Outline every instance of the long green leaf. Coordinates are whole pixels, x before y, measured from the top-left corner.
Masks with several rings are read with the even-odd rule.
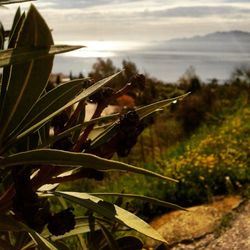
[[[11,48],[6,50],[0,51],[0,67],[9,66],[7,65],[12,65],[29,62],[36,59],[36,60],[39,59],[43,58],[50,57],[56,54],[59,54],[79,49],[84,47],[85,46],[75,45],[51,45],[31,47],[26,46],[17,48]]]
[[[167,99],[153,103],[143,107],[137,108],[136,111],[140,118],[141,119],[142,119],[151,114],[159,110],[160,109],[164,108],[170,105],[175,102],[184,98],[188,95],[190,94],[188,93],[185,94],[180,96],[174,97],[176,98]]]
[[[39,136],[40,140],[38,144],[36,145],[36,150],[38,147],[39,143],[44,144],[42,143],[47,143],[47,142],[50,138],[50,132],[51,126],[49,125],[51,125],[50,121],[46,123],[36,132],[34,132],[39,134]],[[28,137],[28,138],[32,136],[32,134]],[[34,149],[35,149],[35,148],[31,148]]]
[[[131,250],[131,249],[135,250],[139,250],[143,249],[143,244],[141,240],[136,237],[132,236],[127,236],[120,238],[116,240],[119,248],[119,250]],[[110,250],[108,246],[106,246],[100,249],[101,250]]]
[[[37,100],[46,86],[53,64],[53,56],[15,65],[12,66],[8,87],[3,105],[3,113],[0,119],[1,124],[0,128],[1,128],[0,140],[7,134],[13,130],[20,122]],[[31,47],[47,47],[53,44],[53,39],[49,28],[44,20],[33,5],[31,5],[20,31],[16,45],[16,48]]]
[[[118,114],[111,114],[113,115],[103,116],[105,117],[100,117],[87,121],[82,124],[76,125],[75,126],[68,129],[61,133],[54,136],[51,136],[49,140],[48,139],[47,143],[46,143],[39,145],[39,148],[44,148],[54,143],[59,140],[71,135],[72,134],[79,130],[81,130],[87,126],[91,124],[92,124],[100,122],[107,122],[111,121],[115,119],[120,115]]]
[[[48,92],[43,97],[38,100],[24,119],[14,131],[14,133],[24,130],[32,126],[52,113],[58,110],[58,109],[66,104],[74,98],[82,89],[82,84],[84,81],[84,79],[77,79],[79,80],[75,80],[62,84]]]
[[[15,220],[13,216],[10,215],[0,214],[0,231],[5,231],[18,232],[23,231],[23,229],[22,225],[21,225]]]
[[[118,250],[120,249],[115,239],[113,233],[112,235],[110,231],[109,233],[109,231],[102,223],[98,222],[97,222],[100,227],[101,230],[108,244],[110,250]]]
[[[4,47],[5,37],[5,33],[4,28],[1,22],[0,23],[0,49],[1,51]]]
[[[39,145],[38,144],[38,149],[43,148],[49,147],[48,146],[53,144],[58,141],[69,136],[80,129],[80,130],[86,126],[86,125],[79,124],[81,125],[77,125],[67,130],[66,130],[63,132],[54,136],[51,136],[48,140],[48,141]]]
[[[82,100],[86,99],[87,97],[95,92],[102,87],[110,83],[113,79],[119,75],[122,71],[117,73],[99,81],[91,86],[85,90],[80,94],[63,106],[56,111],[53,112],[45,118],[38,122],[34,125],[28,129],[19,134],[16,139],[18,140],[23,137],[35,130],[39,127],[44,123],[51,119],[55,116],[61,112],[65,109]]]
[[[24,224],[22,223],[18,222],[21,224],[22,224],[23,228],[29,233],[35,243],[37,244],[38,248],[38,249],[43,250],[60,250],[58,249],[50,242],[38,233]],[[30,245],[29,243],[28,245]]]
[[[182,99],[188,95],[189,93],[182,95],[177,97],[156,102],[143,107],[138,108],[135,110],[139,116],[141,120],[149,115],[158,111],[162,108],[164,108],[168,106],[174,102]],[[92,141],[91,146],[93,148],[97,147],[101,145],[106,142],[107,142],[108,139],[113,137],[117,132],[118,127],[117,124],[118,120],[117,120],[107,128],[99,135]],[[117,114],[113,115],[118,117],[118,115]]]
[[[12,27],[10,34],[9,42],[8,47],[9,49],[15,47],[18,36],[21,28],[25,19],[25,15],[24,13],[21,15],[20,8],[19,8],[16,13]],[[3,103],[6,96],[7,86],[8,88],[9,79],[11,71],[11,67],[12,66],[8,65],[3,68],[2,81],[1,91],[0,100],[0,117],[3,111]],[[19,18],[19,16],[20,14],[21,16]]]
[[[107,142],[116,135],[118,127],[117,122],[119,121],[117,121],[115,122],[108,127],[100,134],[91,142],[91,148],[93,149]]]
[[[28,165],[38,164],[39,165],[52,165],[67,166],[78,167],[91,168],[99,170],[113,170],[128,171],[140,174],[157,177],[165,180],[169,180],[177,182],[176,180],[172,179],[142,168],[135,167],[131,165],[116,161],[104,159],[91,154],[81,153],[75,153],[66,151],[51,149],[38,149],[19,153],[8,156],[0,160],[0,167],[3,168],[27,164]]]
[[[10,30],[9,37],[10,42],[12,40],[13,42],[13,39],[12,39],[14,32],[15,34],[16,27],[17,27],[19,22],[22,15],[21,13],[21,9],[19,6],[18,9],[16,11],[12,25]],[[12,47],[8,46],[8,48],[13,48],[14,46]]]
[[[83,217],[85,218],[76,218],[76,223],[75,228],[68,232],[63,235],[55,236],[50,236],[51,240],[54,241],[66,238],[80,234],[84,234],[90,232],[89,222],[88,221],[88,217]],[[95,228],[95,230],[99,230],[100,228],[96,223]],[[49,235],[48,233],[43,235],[45,238],[49,237]]]
[[[182,207],[175,204],[171,203],[161,200],[151,197],[139,195],[133,194],[115,193],[89,193],[90,195],[99,196],[104,196],[121,197],[135,199],[140,200],[151,203],[156,205],[165,207],[173,209],[179,209],[187,211],[186,209]]]
[[[135,215],[113,204],[106,202],[99,198],[94,196],[89,195],[85,193],[73,192],[54,192],[55,195],[60,196],[71,202],[74,202],[101,215],[110,220],[115,220],[126,225],[127,226],[141,233],[154,239],[159,241],[166,242],[165,240],[158,232],[145,222]]]
[[[41,250],[58,250],[52,244],[40,235],[35,231],[24,224],[14,219],[14,217],[10,215],[6,215],[2,214],[0,216],[0,230],[3,231],[18,232],[25,231],[29,233],[37,244]]]
[[[75,123],[73,124],[83,124],[86,116],[86,102],[79,102],[77,106],[78,109],[80,109],[80,111],[77,117],[77,119]],[[74,132],[72,136],[72,141],[73,143],[77,143],[78,140],[81,134],[81,128],[80,128]]]

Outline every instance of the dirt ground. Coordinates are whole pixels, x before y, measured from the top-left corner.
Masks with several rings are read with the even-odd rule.
[[[190,208],[189,212],[181,211],[175,211],[162,216],[154,220],[151,225],[158,230],[169,243],[169,245],[161,249],[184,250],[194,249],[201,250],[250,250],[250,200],[241,198],[240,196],[231,196],[227,197],[220,197],[210,204],[203,205]],[[148,241],[148,249],[156,249],[155,243]]]

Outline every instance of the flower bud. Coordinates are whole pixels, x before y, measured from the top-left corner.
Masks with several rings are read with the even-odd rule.
[[[119,127],[117,136],[117,140],[116,151],[118,156],[121,157],[126,157],[129,153],[134,145],[136,144],[138,135],[142,132],[143,129],[140,123],[139,115],[134,111],[128,111],[127,113],[122,116],[121,115],[120,121],[118,125]]]
[[[112,88],[108,87],[104,87],[102,88],[93,94],[89,96],[89,101],[92,103],[99,103],[104,101],[111,97],[114,93],[114,90]]]
[[[50,217],[48,225],[48,228],[49,232],[56,236],[65,234],[65,233],[70,231],[70,230],[74,229],[75,225],[75,217],[73,213],[72,212],[73,208],[69,208],[57,213]]]

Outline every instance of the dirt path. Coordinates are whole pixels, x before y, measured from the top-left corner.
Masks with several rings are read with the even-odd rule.
[[[180,243],[175,246],[168,248],[174,250],[182,250],[195,249],[204,250],[202,249],[211,250],[250,250],[250,200],[243,202],[240,207],[234,210],[224,217],[224,218],[221,222],[220,226],[213,232],[206,235],[200,239],[192,242]]]
[[[164,249],[181,250],[187,250],[191,249],[204,250],[250,250],[250,200],[244,200],[238,196],[231,196],[222,198],[210,204],[189,208],[190,212],[176,211],[162,216],[152,222],[152,226],[158,230],[170,244],[170,245]],[[155,248],[150,241],[149,244],[153,249]]]

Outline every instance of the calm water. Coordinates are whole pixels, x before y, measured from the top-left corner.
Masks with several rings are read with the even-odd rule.
[[[250,66],[250,53],[223,53],[201,52],[183,52],[161,51],[146,51],[148,52],[141,51],[134,51],[136,50],[124,52],[120,51],[110,54],[101,54],[98,56],[105,58],[109,57],[113,61],[116,66],[121,68],[121,63],[123,59],[130,60],[136,64],[141,73],[148,73],[153,76],[166,82],[176,82],[189,66],[195,67],[197,73],[204,81],[208,79],[215,78],[222,80],[228,79],[235,68],[244,65]],[[72,55],[68,54],[69,55],[62,55],[56,56],[53,72],[57,73],[61,72],[68,75],[71,70],[75,76],[82,72],[85,76],[89,72],[92,66],[96,61],[98,55],[82,57],[76,54]]]

